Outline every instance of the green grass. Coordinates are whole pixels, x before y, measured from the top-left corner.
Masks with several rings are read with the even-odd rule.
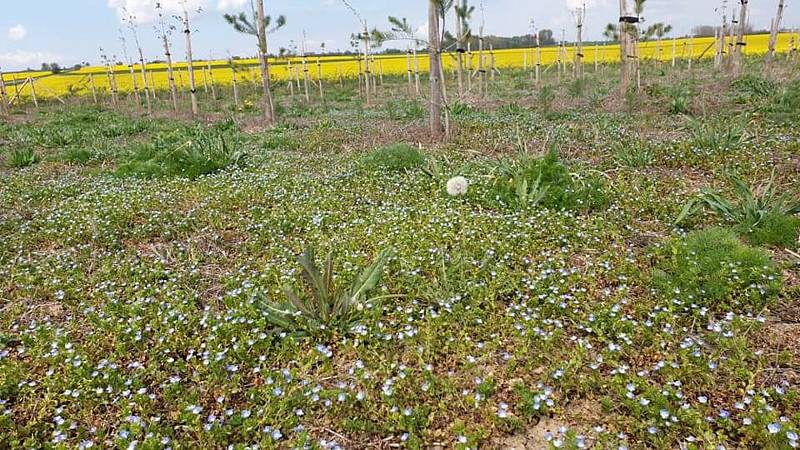
[[[35,153],[33,149],[25,147],[27,148],[22,148],[12,149],[8,154],[6,163],[9,167],[16,168],[23,168],[34,165],[40,161],[40,157]]]
[[[363,157],[361,161],[364,166],[374,170],[389,171],[405,171],[414,169],[420,167],[425,161],[425,156],[416,148],[410,145],[399,143],[375,149]]]
[[[240,93],[250,104],[236,110],[230,92],[220,87],[216,104],[201,94],[204,125],[169,117],[169,101],[156,102],[156,117],[133,117],[126,99],[119,111],[42,103],[37,113],[15,106],[15,115],[0,128],[0,448],[130,448],[290,448],[494,448],[559,446],[563,448],[789,448],[800,426],[800,392],[790,375],[799,355],[790,338],[797,304],[795,218],[786,207],[794,197],[799,129],[774,122],[766,110],[793,82],[775,76],[775,93],[738,103],[741,89],[758,90],[761,80],[728,86],[709,61],[698,61],[688,82],[686,71],[643,59],[643,86],[655,86],[624,104],[613,64],[591,74],[592,90],[583,98],[569,96],[570,79],[542,69],[540,84],[559,96],[541,108],[532,72],[502,69],[483,98],[475,89],[458,103],[448,76],[451,139],[432,141],[403,77],[387,77],[367,106],[352,78],[326,88],[326,101],[296,102],[282,86],[274,90],[280,121],[270,128],[260,126],[260,100],[245,82]],[[714,145],[695,146],[684,115],[670,113],[666,93],[686,84],[697,91],[690,104],[698,129],[712,130]],[[715,187],[714,208],[706,203],[687,220],[688,236],[673,221],[703,186]],[[10,152],[25,147],[41,159],[30,171],[8,167]],[[445,183],[457,175],[470,181],[466,196],[449,197]],[[761,77],[761,58],[747,58],[744,74]],[[731,123],[747,124],[744,140],[726,138]],[[722,183],[727,173],[736,173],[747,190]],[[302,256],[307,248],[334,252],[334,258]],[[779,60],[776,73],[789,74],[791,67]],[[787,197],[776,217],[775,198]]]
[[[116,171],[117,175],[125,177],[130,176],[149,178],[177,176],[193,179],[203,175],[212,174],[228,167],[243,165],[247,157],[238,136],[223,131],[196,127],[188,130],[181,130],[157,135],[152,142],[138,145],[125,157]]]
[[[661,258],[653,274],[653,285],[661,295],[678,299],[677,303],[687,310],[694,309],[698,306],[716,313],[732,311],[739,313],[758,313],[771,302],[775,300],[781,284],[779,272],[764,250],[748,247],[740,241],[734,232],[719,228],[712,228],[707,230],[691,232],[685,239],[673,240],[667,244],[661,253]]]

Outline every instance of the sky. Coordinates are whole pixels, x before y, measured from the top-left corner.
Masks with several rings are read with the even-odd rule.
[[[132,35],[120,18],[136,15],[139,37],[147,60],[164,59],[163,52],[154,32],[155,0],[0,0],[0,69],[8,71],[40,67],[42,62],[56,62],[64,66],[85,62],[97,65],[100,61],[100,47],[120,61],[125,59],[119,29],[124,29],[128,53],[135,53]],[[550,28],[558,38],[564,28],[567,41],[575,38],[575,29],[571,10],[586,1],[585,40],[600,39],[605,24],[618,20],[618,0],[473,0],[468,1],[477,7],[472,23],[476,31],[483,17],[486,34],[509,36],[531,33],[531,20],[537,29]],[[350,48],[350,35],[361,27],[359,22],[340,0],[265,0],[267,14],[287,16],[287,25],[270,36],[270,51],[299,46],[305,34],[307,50],[316,52],[324,41],[327,50],[346,50]],[[186,0],[192,10],[194,59],[226,58],[228,54],[249,56],[255,54],[256,38],[236,33],[222,18],[223,13],[249,10],[249,0]],[[673,25],[676,35],[688,34],[694,26],[721,22],[718,8],[723,0],[647,0],[644,13],[646,23],[665,22]],[[387,16],[407,17],[411,25],[426,30],[427,0],[349,0],[371,28],[389,29]],[[777,0],[750,0],[750,24],[757,28],[768,28],[777,6]],[[800,4],[788,0],[783,25],[793,28],[800,26]],[[179,25],[172,16],[181,11],[180,0],[160,0],[167,11],[169,23]],[[183,33],[172,34],[173,54],[181,60],[185,54]],[[385,47],[404,48],[405,42],[388,43]]]

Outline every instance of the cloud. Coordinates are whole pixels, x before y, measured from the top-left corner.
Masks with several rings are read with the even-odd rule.
[[[247,0],[219,0],[217,6],[217,10],[224,11],[242,8],[247,2]]]
[[[10,40],[15,41],[19,41],[23,39],[27,36],[27,29],[23,25],[19,24],[12,27],[8,30],[8,36]]]
[[[53,54],[49,52],[31,52],[19,50],[11,53],[0,53],[0,66],[21,69],[31,67],[36,68],[43,62],[57,62],[62,63],[63,59],[61,56]]]
[[[155,8],[156,3],[160,3],[166,16],[182,13],[183,9],[183,0],[108,0],[107,4],[109,8],[114,9],[121,20],[130,17],[134,18],[135,23],[140,24],[148,24],[154,22],[157,17],[157,13]],[[208,0],[187,0],[187,6],[190,11],[194,11],[200,8],[206,8],[208,5]],[[240,0],[220,0],[220,2],[225,2],[232,3]]]

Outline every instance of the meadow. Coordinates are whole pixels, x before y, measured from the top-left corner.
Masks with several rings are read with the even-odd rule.
[[[504,65],[498,51],[499,68],[485,96],[471,92],[448,104],[450,138],[440,142],[429,137],[425,99],[409,94],[405,74],[385,74],[370,105],[365,104],[355,79],[327,83],[325,97],[307,100],[280,87],[275,93],[279,123],[262,127],[258,88],[244,85],[239,106],[222,82],[215,95],[201,91],[202,113],[195,121],[173,114],[163,91],[147,116],[126,96],[117,108],[83,95],[14,107],[0,131],[0,448],[409,448],[786,449],[800,446],[800,182],[800,88],[796,53],[781,54],[767,73],[760,57],[750,56],[735,79],[708,60],[677,64],[642,61],[642,90],[618,95],[616,65],[604,64],[576,80],[551,68],[536,85],[531,71]]]

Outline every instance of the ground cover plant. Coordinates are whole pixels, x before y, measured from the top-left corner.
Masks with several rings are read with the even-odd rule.
[[[153,115],[100,106],[56,102],[22,110],[0,126],[0,448],[410,448],[785,449],[800,446],[800,325],[800,247],[785,232],[795,225],[800,165],[800,130],[778,116],[789,111],[797,67],[782,58],[767,78],[759,61],[746,60],[740,77],[731,78],[705,60],[674,68],[644,59],[641,68],[645,86],[626,103],[612,66],[586,67],[590,82],[574,83],[568,73],[542,69],[537,87],[533,68],[496,72],[484,98],[473,91],[455,101],[456,81],[447,76],[449,140],[432,140],[418,108],[426,101],[410,97],[407,77],[386,75],[369,106],[359,97],[357,80],[325,84],[326,99],[304,103],[286,89],[274,89],[279,123],[265,129],[253,87],[243,82],[240,105],[224,100],[196,120],[168,117],[169,102],[155,102]],[[218,86],[220,99],[232,97]]]

